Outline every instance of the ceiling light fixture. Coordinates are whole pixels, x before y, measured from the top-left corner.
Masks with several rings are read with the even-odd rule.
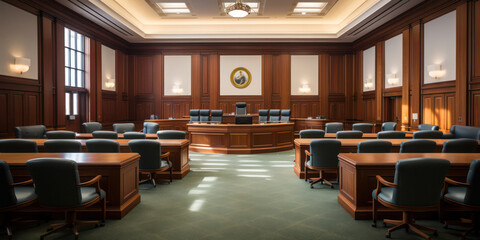
[[[249,5],[242,3],[242,0],[235,0],[237,1],[233,4],[227,7],[225,10],[230,16],[237,18],[241,18],[245,17],[250,14],[251,9]]]

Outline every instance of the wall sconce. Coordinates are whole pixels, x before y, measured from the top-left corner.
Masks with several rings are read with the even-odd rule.
[[[179,83],[175,83],[175,84],[172,88],[172,92],[175,94],[182,94],[184,92],[183,88],[181,88]]]
[[[396,74],[387,74],[387,76],[386,76],[388,84],[392,85],[396,85],[399,84],[400,80]]]
[[[14,64],[11,65],[12,72],[13,71],[22,74],[28,71],[31,64],[31,60],[27,58],[17,57],[15,57],[14,60]]]
[[[111,79],[111,78],[108,74],[106,77],[107,80],[105,82],[105,84],[104,84],[107,89],[114,89],[115,87],[115,79]]]
[[[373,89],[373,79],[369,78],[364,84],[364,87],[367,89]]]
[[[438,79],[444,77],[446,74],[446,69],[442,69],[442,65],[440,64],[432,64],[427,67],[429,74],[429,76],[435,79]]]
[[[302,86],[302,87],[299,88],[299,92],[303,94],[306,94],[311,92],[311,88],[309,87],[308,83],[304,83]]]

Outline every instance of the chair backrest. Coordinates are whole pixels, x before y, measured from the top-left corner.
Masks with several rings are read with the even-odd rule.
[[[47,131],[46,135],[48,139],[75,139],[76,137],[76,133],[71,131],[62,131],[58,130],[60,131]]]
[[[309,129],[307,130],[301,130],[299,133],[299,137],[302,138],[324,138],[325,134],[325,131],[316,129]]]
[[[80,181],[77,164],[75,161],[67,159],[53,158],[36,158],[38,159],[33,159],[26,162],[26,166],[31,175],[35,185],[35,191],[38,196],[38,201],[41,206],[54,207],[71,207],[80,205],[82,197],[81,196],[81,191],[78,185]]]
[[[221,124],[223,121],[223,110],[211,110],[211,121],[215,121]]]
[[[1,160],[0,161],[0,208],[3,207],[15,205],[17,203],[17,199],[14,190],[14,188],[10,186],[13,184],[13,180],[9,167],[7,163]]]
[[[358,139],[362,138],[364,132],[356,130],[351,130],[353,131],[338,131],[336,134],[336,138],[339,139]]]
[[[335,122],[331,123],[326,123],[325,126],[325,132],[328,133],[335,133],[339,131],[343,131],[343,123],[338,122]]]
[[[246,115],[247,113],[247,106],[245,102],[237,102],[236,105],[236,115]]]
[[[392,144],[390,141],[376,140],[369,140],[367,141],[362,141],[358,143],[357,148],[357,152],[360,153],[390,153],[391,151]]]
[[[310,166],[319,167],[338,167],[338,154],[340,153],[341,143],[340,141],[332,139],[321,139],[319,140],[312,140],[310,143],[310,151],[311,155]]]
[[[455,138],[467,138],[480,140],[480,127],[465,126],[459,125],[454,125],[450,128],[450,132],[455,135]]]
[[[38,152],[38,150],[36,142],[31,140],[19,139],[10,139],[8,140],[0,140],[0,152],[5,153],[23,153],[34,152]]]
[[[146,135],[145,133],[137,132],[125,132],[123,136],[124,136],[124,139],[146,139]]]
[[[396,122],[386,122],[382,123],[382,131],[395,131],[397,124]]]
[[[404,206],[434,206],[440,203],[440,197],[444,182],[445,177],[449,169],[450,163],[449,161],[444,159],[424,158],[416,158],[412,159],[405,159],[397,161],[395,172],[394,183],[398,185],[398,188],[393,188],[393,204]]]
[[[405,132],[399,131],[382,131],[377,133],[377,138],[380,139],[404,139],[406,134]]]
[[[90,139],[86,141],[86,147],[88,152],[95,153],[119,153],[120,151],[120,146],[118,142],[113,140],[107,139]]]
[[[129,131],[135,131],[135,127],[134,123],[120,123],[116,124],[113,124],[113,128],[115,132],[119,133],[123,133]]]
[[[424,130],[422,131],[418,131],[413,133],[413,139],[443,139],[443,132],[434,130]]]
[[[44,147],[46,152],[69,153],[72,152],[82,152],[82,149],[81,142],[73,140],[48,140],[44,142]]]
[[[439,130],[439,126],[430,124],[419,124],[418,127],[418,131],[433,130],[437,131]]]
[[[473,139],[453,139],[455,140],[451,140],[444,142],[442,152],[445,153],[474,153],[477,151],[478,147],[478,141]]]
[[[281,110],[277,109],[270,109],[269,113],[270,117],[269,115],[269,121],[280,121],[280,116]]]
[[[139,169],[159,169],[161,166],[161,161],[160,157],[161,153],[161,147],[160,142],[153,140],[132,140],[128,142],[128,144],[131,152],[135,152],[140,154]]]
[[[466,183],[471,185],[467,189],[467,190],[464,201],[466,204],[473,205],[480,205],[480,159],[478,159],[471,162],[468,174],[467,175],[467,179]]]
[[[210,110],[206,109],[201,109],[200,112],[200,121],[209,121],[210,119]]]
[[[200,121],[200,110],[198,109],[190,109],[190,113],[189,111],[190,117],[190,123],[194,122],[195,121]]]
[[[262,122],[268,121],[268,110],[266,109],[260,109],[258,115],[259,113],[259,123]]]
[[[144,133],[156,133],[159,129],[159,125],[156,123],[148,122],[144,122],[143,134]]]
[[[186,134],[184,131],[174,130],[160,130],[162,131],[158,131],[157,134],[158,139],[186,139]]]
[[[118,134],[116,132],[110,131],[93,131],[92,134],[93,138],[114,139],[118,139]]]
[[[82,132],[85,133],[91,133],[95,131],[99,131],[102,130],[102,124],[98,122],[84,122],[86,123],[82,123]]]
[[[356,130],[361,131],[364,133],[372,133],[374,125],[369,123],[357,123],[352,125],[352,130]]]
[[[285,110],[281,110],[281,116],[280,121],[290,121],[291,110],[289,109],[283,109]]]
[[[436,146],[436,142],[435,142],[431,140],[421,139],[417,139],[419,140],[410,140],[402,142],[400,146],[400,153],[433,153],[435,150]]]
[[[21,126],[15,127],[14,131],[15,133],[15,137],[18,138],[37,139],[46,138],[46,127],[43,125],[33,125],[31,126]]]

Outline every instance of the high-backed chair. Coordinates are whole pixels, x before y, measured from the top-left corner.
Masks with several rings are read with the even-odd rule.
[[[148,178],[140,181],[140,183],[151,181],[154,187],[156,187],[155,177],[157,173],[163,172],[169,170],[170,170],[170,182],[172,182],[172,164],[169,159],[170,151],[162,154],[160,142],[153,140],[132,140],[128,142],[131,152],[135,152],[140,154],[139,171],[142,174],[147,174]],[[165,158],[167,160],[161,160]]]
[[[200,110],[198,109],[190,109],[190,123],[197,121],[200,121]]]
[[[118,142],[113,140],[107,139],[90,139],[86,141],[86,147],[88,152],[95,153],[119,153],[120,151],[120,146]]]
[[[122,133],[130,131],[135,131],[135,127],[134,123],[119,123],[117,124],[113,124],[113,128],[116,133]]]
[[[430,124],[419,124],[418,127],[418,131],[423,131],[430,130],[437,131],[439,130],[439,126]]]
[[[57,130],[59,131],[47,131],[46,135],[48,139],[75,139],[76,137],[76,133],[71,131],[63,131]]]
[[[186,139],[186,134],[184,131],[174,130],[162,130],[157,132],[157,138],[160,139]]]
[[[364,133],[372,133],[374,125],[369,123],[357,123],[352,125],[352,130],[356,130],[361,131]]]
[[[156,123],[148,122],[144,122],[144,127],[142,132],[147,134],[148,133],[156,133],[159,129],[159,125]]]
[[[280,121],[288,121],[286,122],[290,121],[291,110],[289,109],[283,109],[285,110],[281,110],[281,116]]]
[[[200,112],[200,121],[210,121],[210,110],[206,109],[201,109]]]
[[[363,132],[361,131],[354,130],[350,131],[340,131],[336,132],[336,138],[339,139],[358,139],[362,138],[363,134]]]
[[[425,130],[421,131],[418,131],[413,133],[413,139],[443,139],[443,134],[441,131],[431,130]]]
[[[302,138],[324,138],[325,134],[325,131],[316,129],[309,129],[307,130],[301,130],[299,133],[299,137]]]
[[[12,221],[10,213],[15,211],[29,206],[34,203],[38,199],[33,186],[33,182],[31,179],[23,182],[14,183],[8,164],[0,159],[0,217],[3,221],[0,224],[4,225],[6,229],[8,239],[12,239],[12,234],[13,236],[11,225]]]
[[[237,102],[236,105],[236,115],[246,115],[247,113],[247,104],[244,102]]]
[[[72,152],[82,152],[82,149],[81,142],[73,140],[48,140],[44,142],[44,147],[46,152],[69,153]]]
[[[45,126],[43,125],[33,125],[31,126],[19,126],[14,129],[16,139],[17,138],[36,139],[46,138],[46,133],[47,131]]]
[[[367,141],[362,141],[358,143],[357,148],[357,152],[360,153],[390,153],[391,151],[392,144],[390,141],[376,140],[369,140]]]
[[[110,131],[93,131],[92,134],[93,138],[114,139],[118,139],[118,134],[116,132]]]
[[[277,109],[270,109],[269,114],[269,121],[280,121],[280,116],[281,110]]]
[[[37,144],[35,141],[22,139],[11,139],[7,140],[0,140],[0,152],[5,153],[23,153],[34,152],[38,152]]]
[[[390,238],[391,232],[399,229],[406,228],[411,230],[428,240],[431,237],[420,230],[430,231],[436,234],[438,230],[416,224],[413,219],[412,212],[423,212],[438,211],[440,202],[440,196],[444,182],[445,177],[449,169],[450,161],[443,159],[419,158],[407,159],[399,160],[396,164],[395,174],[393,182],[388,182],[379,175],[376,176],[377,180],[377,187],[372,193],[373,202],[372,203],[373,226],[376,227],[376,222],[377,202],[386,207],[404,212],[402,220],[392,220],[384,219],[384,224],[393,224],[395,226],[387,230],[386,238]]]
[[[445,135],[448,135],[448,138],[468,138],[473,139],[480,140],[480,127],[465,126],[459,125],[452,125],[450,129],[450,134],[445,134],[444,133],[444,137],[446,137]]]
[[[266,109],[260,109],[258,115],[259,113],[259,123],[268,121],[268,110]]]
[[[48,235],[67,229],[70,229],[77,239],[79,234],[77,230],[77,226],[92,225],[104,225],[106,214],[106,193],[100,187],[100,181],[102,176],[98,175],[89,181],[81,183],[77,165],[75,161],[67,159],[49,158],[40,158],[27,161],[26,166],[32,177],[35,185],[35,191],[38,196],[38,202],[41,207],[46,208],[53,212],[65,212],[65,222],[62,224],[52,224],[47,232],[41,235],[41,239]],[[89,207],[100,202],[102,216],[101,221],[77,221],[76,216],[77,210]]]
[[[146,139],[146,135],[145,133],[137,132],[126,132],[123,135],[125,140],[126,139]]]
[[[417,139],[419,140],[410,140],[402,142],[400,146],[400,153],[433,153],[435,150],[436,146],[436,142],[435,142],[431,140],[421,139]]]
[[[404,139],[406,134],[405,132],[399,131],[382,131],[377,133],[377,138],[380,139]]]
[[[325,132],[328,133],[335,133],[339,131],[343,131],[343,123],[338,122],[335,122],[331,123],[326,123],[325,126]]]
[[[449,140],[445,142],[444,141],[442,152],[445,153],[474,153],[477,151],[478,147],[478,141],[473,139],[455,139],[453,140]]]
[[[313,188],[313,184],[320,182],[324,182],[332,188],[333,186],[324,176],[325,173],[332,173],[337,175],[336,179],[338,182],[338,154],[340,153],[341,143],[340,141],[331,139],[324,139],[320,140],[312,140],[310,143],[310,151],[305,150],[306,157],[305,166],[305,182],[309,177],[309,169],[319,173],[319,178],[309,178],[313,181],[310,183],[310,187]]]
[[[220,124],[223,122],[223,110],[211,110],[211,119],[209,120],[214,121]]]
[[[396,129],[397,123],[395,122],[385,122],[383,123],[382,124],[382,131],[395,131]]]
[[[84,122],[86,123],[82,123],[82,132],[85,133],[93,133],[94,131],[98,131],[102,130],[102,124],[98,122]]]

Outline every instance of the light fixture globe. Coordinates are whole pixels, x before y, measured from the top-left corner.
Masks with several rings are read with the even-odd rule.
[[[237,0],[235,3],[227,7],[225,10],[230,16],[237,18],[241,18],[245,17],[250,13],[251,9],[247,4],[242,3],[242,1],[241,0]]]

